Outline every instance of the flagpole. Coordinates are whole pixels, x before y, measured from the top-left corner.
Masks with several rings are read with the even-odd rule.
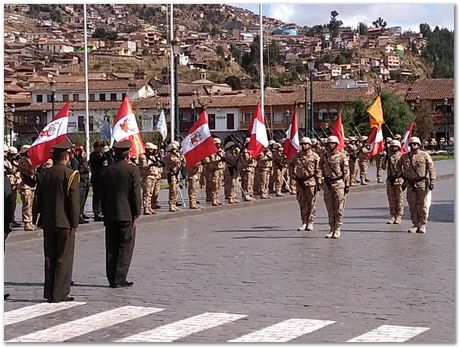
[[[171,2],[170,7],[170,23],[169,27],[170,33],[170,129],[171,127],[170,134],[171,134],[170,138],[171,144],[174,139],[175,121],[175,107],[174,92],[175,94],[174,87],[175,83],[174,78],[174,59],[172,43],[174,39],[173,22],[173,5]]]
[[[84,5],[84,38],[85,60],[85,95],[86,113],[85,117],[86,121],[85,123],[86,143],[86,152],[89,159],[90,144],[89,129],[89,97],[88,74],[88,54],[87,31],[87,19],[86,2]]]
[[[259,7],[259,12],[260,40],[260,78],[261,100],[261,110],[262,116],[265,120],[264,103],[264,81],[263,60],[263,30],[262,9],[262,5],[260,2]]]

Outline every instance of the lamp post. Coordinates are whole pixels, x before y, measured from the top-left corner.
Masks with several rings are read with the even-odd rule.
[[[52,119],[55,115],[55,96],[56,88],[54,79],[53,78],[50,82],[51,94],[52,112]]]
[[[447,121],[447,117],[446,108],[448,104],[448,99],[446,98],[444,99],[443,108],[443,113],[445,124],[445,140],[446,144],[448,140],[448,134]]]
[[[315,65],[315,60],[313,56],[311,56],[308,60],[309,79],[310,81],[310,134],[313,134],[314,128],[314,124],[313,109],[314,105],[313,100],[313,72]]]
[[[14,121],[15,105],[14,103],[9,106],[6,102],[4,106],[5,114],[5,125],[4,123],[5,130],[4,134],[5,140],[4,138],[6,144],[7,143],[10,147],[12,144]]]
[[[193,91],[192,100],[192,118],[192,123],[195,123],[196,117],[195,112],[196,102],[198,101],[199,97],[196,91],[196,90]]]
[[[305,88],[305,101],[304,118],[305,132],[305,136],[308,136],[308,129],[311,127],[309,127],[307,122],[308,114],[308,106],[309,104],[307,95],[307,83],[306,81]]]
[[[175,130],[174,139],[177,140],[180,138],[180,134],[179,113],[179,106],[178,83],[178,62],[180,51],[180,43],[175,37],[171,42],[174,57],[173,62],[174,62],[173,66],[174,72],[174,100],[175,108],[174,112],[175,116]]]

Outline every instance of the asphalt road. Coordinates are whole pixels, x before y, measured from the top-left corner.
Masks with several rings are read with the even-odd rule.
[[[123,340],[132,341],[226,342],[232,340],[250,341],[255,340],[315,343],[322,342],[345,342],[349,340],[404,341],[423,343],[455,342],[455,277],[454,178],[436,182],[427,235],[406,233],[410,225],[407,205],[402,225],[385,225],[388,213],[384,184],[367,191],[354,190],[347,198],[342,238],[338,240],[324,239],[328,230],[326,211],[323,200],[319,200],[315,231],[309,232],[295,230],[300,223],[298,204],[292,199],[274,199],[258,204],[243,204],[228,210],[224,208],[204,210],[201,214],[186,215],[163,219],[156,217],[143,219],[138,228],[135,252],[128,278],[136,283],[132,288],[110,289],[105,278],[104,234],[100,224],[78,233],[73,278],[76,283],[71,293],[81,305],[60,310],[43,303],[43,247],[41,238],[6,241],[5,288],[12,298],[4,303],[7,321],[4,332],[5,340],[99,342]]]

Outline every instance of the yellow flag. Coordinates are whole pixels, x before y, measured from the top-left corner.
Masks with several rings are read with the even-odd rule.
[[[371,130],[373,128],[381,128],[381,127],[384,122],[383,115],[383,111],[381,102],[381,98],[382,97],[378,96],[371,106],[367,109],[369,116]]]

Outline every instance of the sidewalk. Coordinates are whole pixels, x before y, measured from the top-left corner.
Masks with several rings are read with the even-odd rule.
[[[139,223],[156,221],[207,213],[239,208],[250,205],[267,205],[282,200],[296,200],[296,196],[288,193],[283,197],[275,197],[271,194],[271,199],[265,200],[261,200],[256,196],[256,201],[250,202],[243,202],[241,199],[241,192],[239,188],[237,190],[237,198],[241,203],[229,204],[225,201],[223,189],[220,191],[219,199],[224,205],[213,207],[210,202],[205,202],[205,193],[204,189],[200,189],[198,193],[198,200],[203,208],[202,210],[192,210],[188,208],[188,200],[187,187],[181,190],[186,206],[179,207],[183,211],[174,213],[169,213],[168,200],[168,189],[161,189],[159,197],[159,204],[162,208],[156,210],[158,214],[148,216],[143,214],[139,219]],[[451,178],[455,175],[455,160],[435,161],[435,167],[437,175],[437,180],[441,180]],[[13,242],[27,240],[37,238],[42,238],[42,230],[30,231],[24,231],[22,223],[21,226],[13,229],[8,238],[8,242]],[[384,189],[385,183],[379,185],[376,181],[376,170],[375,166],[369,166],[368,175],[369,182],[367,186],[362,186],[358,184],[350,190],[351,193],[355,192]],[[91,216],[90,223],[79,226],[77,233],[94,231],[103,229],[103,222],[94,222],[92,219],[91,197],[88,197],[85,207],[86,215]],[[17,223],[21,221],[21,213],[22,205],[18,203],[15,213]],[[386,173],[385,171],[382,178],[386,178]],[[180,194],[178,201],[182,203]]]

